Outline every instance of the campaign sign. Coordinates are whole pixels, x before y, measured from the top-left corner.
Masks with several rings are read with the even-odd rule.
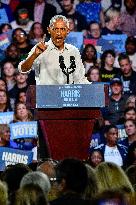
[[[84,41],[84,46],[88,44],[91,44],[95,46],[97,45],[97,41],[99,41],[97,39],[93,39],[85,38]]]
[[[11,123],[10,126],[11,135],[10,138],[12,140],[22,138],[37,138],[37,122],[35,121],[31,121],[29,122],[23,122]]]
[[[0,147],[0,171],[3,171],[6,167],[7,166],[13,164],[13,165],[16,164],[20,163],[27,164],[31,163],[33,159],[33,152],[31,151],[26,151],[15,149],[4,147]]]
[[[4,23],[9,23],[8,17],[6,13],[6,10],[4,8],[0,8],[0,25]],[[1,41],[1,40],[0,39],[0,41]]]
[[[0,124],[8,124],[13,121],[14,112],[0,112]]]
[[[125,44],[127,37],[127,35],[125,34],[120,34],[122,35],[116,34],[110,34],[106,35],[103,35],[102,38],[108,41],[112,44],[115,50],[115,52],[120,53],[125,52]]]
[[[80,51],[83,45],[83,32],[70,32],[66,38],[65,41],[66,43],[71,44],[78,48]]]
[[[1,50],[5,50],[10,44],[10,42],[9,37],[7,33],[4,33],[0,35],[0,48]]]

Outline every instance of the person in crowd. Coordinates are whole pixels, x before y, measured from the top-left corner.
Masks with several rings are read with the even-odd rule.
[[[0,18],[1,16],[0,20],[0,24],[5,23],[9,23],[14,19],[13,14],[11,10],[10,6],[4,3],[3,4],[0,0]]]
[[[120,54],[118,59],[121,71],[122,72],[117,75],[117,77],[118,77],[122,80],[123,86],[123,92],[129,95],[136,94],[136,79],[135,81],[136,77],[136,72],[134,71],[133,71],[131,62],[128,55],[127,55],[123,53],[122,53]]]
[[[47,199],[46,195],[45,194],[41,188],[36,184],[27,184],[25,185],[17,191],[15,199],[14,205],[28,205],[26,204],[33,205],[49,205]]]
[[[62,12],[59,14],[65,16],[69,19],[70,18],[72,18],[73,19],[77,29],[77,31],[81,31],[85,29],[86,29],[87,24],[85,16],[84,16],[77,11],[75,9],[74,4],[74,0],[62,0],[62,4],[61,2],[62,8]]]
[[[135,22],[136,16],[136,1],[134,0],[124,0],[124,4],[126,9],[125,10],[125,11],[121,13],[120,19],[120,23],[119,30],[120,28],[122,32],[127,34],[129,36],[135,36],[136,34],[136,20]]]
[[[80,3],[76,5],[76,11],[83,15],[86,19],[88,25],[91,21],[96,21],[100,23],[101,23],[102,27],[104,27],[105,23],[104,14],[101,8],[101,5],[99,1],[99,3],[91,0],[83,0],[82,2],[78,2]]]
[[[111,93],[109,100],[109,106],[105,108],[105,113],[103,113],[104,121],[105,119],[105,124],[111,124],[111,123],[116,125],[120,124],[120,119],[124,118],[123,117],[123,115],[125,108],[125,104],[128,97],[128,96],[123,94],[123,86],[122,81],[118,78],[113,78],[110,83]]]
[[[0,34],[5,33],[6,33],[12,30],[12,26],[11,25],[7,23],[4,23],[0,25]]]
[[[90,166],[91,164],[91,167],[96,168],[98,165],[99,164],[104,161],[104,157],[103,152],[100,151],[102,150],[96,149],[92,149],[89,154],[89,157],[88,162]]]
[[[28,9],[24,6],[19,6],[16,8],[15,15],[15,20],[11,22],[12,29],[22,28],[28,35],[29,32],[31,27],[34,22],[30,19],[29,14],[29,13]]]
[[[10,106],[10,101],[7,91],[3,90],[0,90],[0,112],[3,112],[12,111],[11,104]]]
[[[5,58],[3,62],[0,63],[3,65],[5,61],[9,61],[12,62],[16,69],[17,67],[19,62],[20,56],[20,51],[16,44],[12,43],[7,47],[7,49],[5,51]]]
[[[26,92],[22,91],[20,91],[16,100],[16,103],[20,102],[26,104]]]
[[[10,140],[10,129],[8,125],[6,124],[0,124],[0,147],[7,147],[17,149],[18,147],[16,143],[14,141]]]
[[[136,108],[136,96],[134,95],[130,95],[127,100],[126,103],[126,108],[132,107]]]
[[[86,75],[89,82],[100,82],[101,81],[100,76],[100,70],[98,66],[91,66],[87,72],[87,74]]]
[[[85,38],[90,39],[94,39],[98,40],[101,36],[101,27],[99,23],[95,21],[91,21],[89,25],[88,24],[88,28],[86,32],[85,30],[84,36]]]
[[[25,104],[20,102],[15,105],[14,114],[14,122],[13,120],[14,124],[16,122],[26,122],[33,121],[33,116],[30,110],[28,109],[27,108]],[[31,139],[25,138],[26,139],[22,138],[21,139],[17,139],[16,141],[18,145],[19,149],[26,150],[31,150],[33,153],[33,161],[36,162],[37,160],[37,140],[34,138],[29,138]]]
[[[136,111],[135,107],[126,107],[124,111],[124,114],[122,118],[120,118],[118,123],[119,125],[124,124],[125,121],[128,120],[136,120]]]
[[[66,37],[69,32],[69,23],[67,18],[63,16],[59,15],[56,16],[55,16],[51,19],[50,24],[48,30],[51,35],[51,39],[46,43],[42,41],[32,49],[27,58],[25,61],[20,62],[19,66],[19,70],[22,72],[29,72],[33,66],[35,67],[36,77],[36,83],[40,85],[50,84],[83,83],[89,83],[89,82],[85,77],[85,71],[81,58],[80,54],[78,49],[70,44],[63,43]],[[68,65],[69,67],[68,71],[69,75],[69,78],[67,78],[67,69],[65,69]],[[52,58],[54,59],[52,62]],[[69,61],[71,61],[70,63],[69,65]]]
[[[132,163],[131,165],[131,162],[129,167],[128,165],[128,167],[125,171],[125,172],[129,179],[131,183],[132,184],[135,191],[136,193],[136,163],[133,165],[132,166],[133,163],[131,159],[130,157],[130,159]],[[135,144],[135,149],[136,147],[136,142]],[[135,158],[135,163],[136,161],[136,156]]]
[[[56,176],[58,185],[58,189],[60,193],[60,197],[50,202],[51,205],[66,205],[64,204],[70,205],[72,204],[87,205],[85,204],[90,205],[89,200],[83,199],[82,196],[87,186],[88,182],[88,177],[87,170],[85,164],[81,161],[77,159],[72,158],[68,158],[63,160],[57,165],[56,170]]]
[[[19,188],[21,180],[25,174],[28,174],[26,173],[31,172],[31,170],[27,165],[20,163],[19,164],[11,165],[7,167],[6,168],[3,172],[1,176],[1,180],[7,184],[8,188],[8,192],[10,204],[14,205],[14,201],[15,193]]]
[[[56,8],[52,5],[47,3],[47,1],[45,0],[33,0],[35,1],[27,2],[27,7],[29,12],[30,20],[31,18],[34,22],[38,22],[41,23],[44,29],[44,34],[45,32],[48,36],[47,28],[49,24],[51,18],[57,14],[56,12]]]
[[[132,68],[135,72],[136,70],[136,60],[135,62],[136,56],[136,38],[132,36],[128,36],[130,37],[127,37],[125,44],[125,46],[126,54],[128,55],[132,65]],[[119,64],[118,59],[119,56],[117,54],[114,65],[115,67],[120,68]]]
[[[110,9],[106,12],[106,25],[103,29],[102,27],[101,35],[114,34],[122,34],[122,31],[118,29],[118,27],[120,23],[120,12],[117,10],[112,8]]]
[[[101,59],[101,63],[100,74],[102,82],[108,82],[112,79],[119,73],[119,69],[115,67],[114,66],[115,56],[115,52],[112,50],[107,50],[102,54]]]
[[[0,78],[0,90],[8,91],[7,90],[7,86],[6,81],[2,78]]]
[[[98,191],[98,185],[97,178],[95,172],[95,171],[89,164],[85,164],[86,168],[87,168],[88,178],[88,184],[84,192],[83,197],[84,199],[88,199],[89,200],[93,198],[97,195]]]
[[[9,201],[8,200],[8,189],[6,184],[1,181],[0,182],[0,204],[3,205],[7,205]]]
[[[14,29],[14,30],[12,34],[13,43],[16,44],[20,52],[20,60],[21,60],[25,59],[28,54],[29,50],[30,51],[32,47],[32,45],[30,45],[29,39],[27,33],[21,28],[18,28]]]
[[[124,166],[126,165],[127,149],[128,148],[123,145],[118,143],[118,128],[114,125],[108,125],[105,127],[104,134],[105,138],[105,142],[101,144],[94,148],[94,150],[100,149],[104,156],[104,161],[107,162],[113,162],[118,165],[123,167]]]
[[[37,22],[33,23],[33,24],[29,32],[29,36],[30,44],[33,45],[37,44],[39,42],[43,39],[44,35],[44,33],[43,28],[41,23]],[[45,35],[45,39],[46,41],[46,37]]]
[[[129,147],[132,143],[136,141],[136,121],[131,119],[127,119],[124,124],[125,130],[128,137],[124,139],[119,141],[119,143],[120,143],[126,146],[127,147]]]
[[[5,79],[7,86],[8,91],[9,91],[13,88],[16,83],[15,78],[15,72],[16,70],[13,64],[11,63],[13,62],[8,61],[4,63],[3,66],[3,78]]]
[[[95,48],[92,44],[87,44],[83,50],[82,52],[82,56],[81,56],[85,69],[85,73],[87,73],[90,67],[95,65],[96,63],[97,65],[97,52]]]
[[[69,28],[70,32],[77,32],[77,27],[76,23],[72,17],[68,17],[69,24]]]
[[[15,79],[16,83],[12,89],[8,92],[10,99],[12,102],[13,108],[15,105],[15,103],[20,92],[25,92],[25,94],[28,88],[28,84],[27,82],[28,76],[28,74],[25,74],[24,72],[24,74],[17,71],[15,73]]]
[[[42,189],[43,193],[47,195],[50,190],[51,186],[48,176],[44,173],[39,171],[33,171],[35,172],[30,172],[24,175],[22,179],[21,180],[20,184],[20,188],[22,188],[27,185],[33,184],[37,185]]]
[[[127,166],[133,165],[136,166],[136,140],[129,146],[128,151],[127,162]]]
[[[134,191],[133,187],[129,180],[127,176],[121,167],[112,162],[103,162],[97,166],[95,170],[96,175],[98,182],[98,187],[99,193],[101,193],[105,191],[111,191],[109,190],[119,191],[123,192],[125,194],[129,193],[133,193]]]

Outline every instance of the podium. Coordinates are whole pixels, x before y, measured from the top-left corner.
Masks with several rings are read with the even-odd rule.
[[[88,158],[89,150],[91,135],[93,131],[94,124],[99,117],[101,117],[100,107],[105,107],[108,103],[108,86],[102,83],[95,83],[97,84],[77,85],[60,85],[30,86],[27,92],[27,107],[33,109],[34,109],[34,118],[39,121],[40,125],[44,138],[48,152],[48,156],[56,160],[61,160],[67,157],[74,157],[78,158],[82,160]]]

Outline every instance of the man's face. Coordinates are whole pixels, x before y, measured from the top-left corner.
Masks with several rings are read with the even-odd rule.
[[[96,39],[100,38],[101,33],[99,24],[95,23],[93,23],[90,27],[90,32],[94,39],[95,37]]]
[[[7,56],[13,58],[11,59],[16,59],[17,58],[19,54],[17,49],[14,45],[10,47],[7,51]]]
[[[67,12],[71,11],[73,7],[73,3],[72,5],[71,0],[62,0],[62,5],[63,9]]]
[[[125,117],[126,120],[130,119],[135,120],[136,120],[136,114],[134,110],[128,110],[130,111],[126,112]]]
[[[132,121],[127,121],[125,124],[125,130],[128,136],[130,136],[136,134],[136,127]]]
[[[132,68],[131,64],[128,59],[125,59],[121,60],[119,64],[120,64],[120,67],[124,75],[127,75],[131,73],[132,72]]]
[[[60,50],[62,50],[64,47],[64,41],[66,37],[69,32],[69,30],[67,26],[66,22],[65,22],[61,19],[57,19],[59,20],[56,20],[54,24],[50,27],[48,29],[49,34],[50,32],[51,38],[55,46]]]
[[[106,138],[107,144],[112,145],[110,146],[115,146],[117,142],[118,138],[118,130],[115,128],[111,128],[106,134]]]
[[[132,55],[135,54],[136,50],[136,45],[135,45],[132,43],[128,43],[126,46],[126,51],[128,55]]]
[[[16,79],[17,83],[18,83],[22,84],[26,82],[28,76],[26,75],[28,74],[24,74],[20,73],[16,75]]]
[[[112,94],[117,95],[121,93],[122,91],[122,85],[121,85],[118,83],[114,83],[111,87]]]

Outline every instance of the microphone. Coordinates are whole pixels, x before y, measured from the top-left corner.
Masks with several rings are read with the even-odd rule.
[[[64,58],[61,54],[59,57],[59,61],[60,67],[61,68],[63,73],[66,75],[67,75],[65,63],[64,65]]]

